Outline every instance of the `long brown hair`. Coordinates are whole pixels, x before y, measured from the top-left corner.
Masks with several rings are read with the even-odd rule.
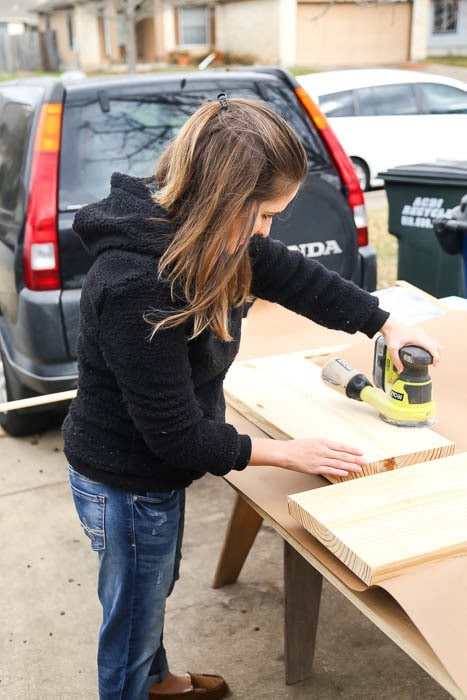
[[[206,103],[190,117],[161,157],[156,175],[158,189],[154,195],[155,201],[165,209],[175,226],[175,233],[159,264],[159,274],[170,281],[173,296],[177,296],[175,289],[182,290],[183,308],[152,322],[155,332],[161,328],[171,328],[191,318],[193,324],[191,338],[195,337],[208,327],[220,340],[231,340],[228,325],[229,307],[245,303],[249,297],[252,276],[249,256],[246,251],[260,203],[283,195],[304,180],[307,170],[306,154],[296,134],[280,116],[261,102],[239,98]],[[234,252],[231,243],[233,231],[241,228]]]

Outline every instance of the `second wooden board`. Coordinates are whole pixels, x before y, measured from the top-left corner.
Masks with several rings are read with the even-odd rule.
[[[439,560],[447,556],[467,555],[467,452],[422,464],[414,465],[398,471],[378,474],[361,480],[342,483],[289,496],[289,513],[368,585],[377,584],[383,580],[400,574],[420,564]]]
[[[332,390],[323,383],[320,376],[320,368],[302,353],[294,353],[236,363],[229,370],[224,386],[227,402],[275,439],[321,437],[355,446],[363,450],[369,464],[360,475],[365,476],[449,455],[454,452],[455,445],[449,440],[427,428],[401,428],[383,422],[374,409],[364,403],[352,400]],[[342,481],[342,478],[327,478],[331,481]]]

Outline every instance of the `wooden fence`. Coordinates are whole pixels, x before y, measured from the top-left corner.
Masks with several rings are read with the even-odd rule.
[[[0,73],[9,74],[25,71],[46,70],[59,70],[59,58],[56,45],[55,33],[51,31],[42,32],[30,31],[20,35],[11,36],[6,34],[0,35]]]

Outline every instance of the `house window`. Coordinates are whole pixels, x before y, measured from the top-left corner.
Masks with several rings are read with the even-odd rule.
[[[210,43],[209,20],[208,8],[205,6],[183,6],[178,8],[178,19],[179,41],[179,45],[207,45]]]
[[[450,33],[457,33],[458,15],[458,0],[434,0],[433,30],[433,34]]]

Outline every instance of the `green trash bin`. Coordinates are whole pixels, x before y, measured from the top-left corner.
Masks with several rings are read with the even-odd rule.
[[[467,194],[467,162],[455,161],[440,161],[436,162],[394,167],[378,175],[384,180],[389,208],[389,232],[398,238],[398,278],[411,283],[438,298],[452,295],[465,297],[464,272],[463,255],[449,255],[443,251],[435,236],[433,228],[433,220],[442,216],[448,216],[451,209],[458,205],[463,195]]]

